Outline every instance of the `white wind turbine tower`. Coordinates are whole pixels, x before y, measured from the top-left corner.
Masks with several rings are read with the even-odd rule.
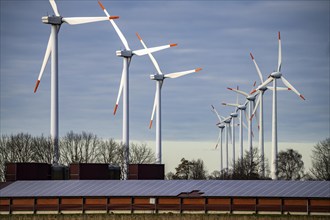
[[[220,173],[222,172],[223,168],[223,146],[222,144],[223,140],[222,142],[223,134],[222,136],[223,132],[224,127],[225,129],[225,124],[221,123],[220,124],[220,120],[221,122],[222,120],[220,116],[212,104],[211,107],[211,111],[216,114],[219,120],[219,124],[218,122],[217,125],[219,129],[220,129],[219,134],[215,148],[216,150],[220,141]]]
[[[281,46],[281,41],[280,32],[278,32],[278,41],[279,45],[278,52],[278,63],[277,70],[271,73],[269,78],[260,85],[254,90],[251,93],[251,94],[259,90],[260,90],[271,82],[273,82],[273,98],[272,119],[272,150],[271,171],[271,175],[272,179],[276,180],[277,178],[277,154],[278,150],[277,129],[277,79],[281,79],[286,86],[304,100],[305,100],[304,96],[299,93],[283,76],[281,72],[282,59]]]
[[[53,163],[57,166],[59,158],[58,133],[58,71],[58,33],[63,22],[72,25],[82,24],[101,21],[110,20],[118,18],[118,16],[96,17],[61,17],[58,11],[57,6],[54,0],[49,0],[50,3],[55,15],[51,16],[46,16],[42,17],[42,22],[51,25],[51,32],[43,61],[39,75],[34,89],[34,93],[36,93],[46,65],[48,61],[51,53],[51,124],[50,133],[54,147],[54,156]]]
[[[150,79],[156,81],[156,90],[154,102],[149,128],[151,128],[154,115],[154,114],[156,110],[156,164],[161,164],[162,162],[162,148],[161,127],[161,89],[165,78],[176,78],[189,74],[200,71],[201,69],[202,68],[198,68],[191,70],[166,74],[164,75],[160,69],[160,68],[157,62],[153,56],[150,52],[146,45],[141,38],[137,32],[136,34],[137,36],[144,48],[147,50],[149,57],[157,71],[157,73],[153,75],[150,75]]]
[[[231,121],[232,117],[230,116],[223,119],[223,120],[219,122],[219,124],[224,123],[225,125],[225,136],[226,140],[225,138],[226,148],[226,170],[228,173],[229,165],[229,157],[228,142],[228,138],[229,134],[231,137]]]
[[[235,119],[236,119],[238,115],[236,111],[231,113],[230,114],[232,126],[231,130],[232,136],[231,135],[232,145],[232,151],[233,155],[232,158],[233,166],[233,170],[235,170]]]
[[[222,172],[223,168],[223,146],[222,142],[223,130],[225,127],[225,125],[221,123],[222,124],[219,124],[217,125],[219,129],[220,129],[218,138],[217,143],[215,149],[218,147],[219,141],[220,143],[220,173]]]
[[[127,179],[128,166],[129,162],[129,68],[131,60],[134,55],[140,56],[145,55],[149,52],[151,53],[172,47],[176,46],[178,44],[171,44],[147,49],[137,50],[132,51],[129,46],[127,41],[121,31],[113,20],[110,20],[111,23],[123,44],[125,49],[120,51],[116,51],[116,55],[119,57],[123,57],[123,69],[117,98],[116,103],[114,109],[114,116],[117,110],[120,98],[123,92],[123,123],[122,142],[125,147],[125,163],[124,170],[126,170],[125,174],[124,179]],[[110,16],[106,9],[100,1],[98,1],[99,5],[107,16]]]
[[[256,97],[256,93],[255,95],[251,95],[243,91],[236,89],[232,88],[228,88],[228,89],[244,96],[245,96],[248,102],[248,117],[246,118],[250,118],[252,113],[252,112]],[[252,128],[252,121],[250,120],[248,120],[248,142],[251,159],[252,161],[252,147],[253,149],[252,140],[252,133],[253,135]]]
[[[259,95],[255,106],[250,119],[251,121],[257,109],[257,108],[259,104],[259,150],[261,161],[261,176],[265,178],[265,170],[264,151],[264,128],[263,115],[264,117],[263,110],[263,96],[266,90],[270,89],[271,91],[274,87],[263,86],[265,87],[260,87],[258,91],[257,92]],[[261,84],[264,83],[263,77],[261,72],[251,52],[250,54],[251,58],[254,63],[255,66],[261,82]],[[277,87],[276,89],[277,91],[284,90],[288,90],[288,88],[284,87]]]

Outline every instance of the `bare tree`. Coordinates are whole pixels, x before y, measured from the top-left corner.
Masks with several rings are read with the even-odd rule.
[[[35,150],[33,146],[33,139],[31,135],[26,133],[19,133],[19,134],[7,136],[7,135],[1,135],[0,146],[0,179],[3,181],[5,178],[5,163],[8,162],[39,162],[34,159],[35,151]]]
[[[304,163],[302,160],[302,155],[296,151],[292,149],[288,149],[285,151],[280,151],[278,155],[277,162],[278,160],[278,179],[289,180],[299,180],[303,178],[305,174],[304,173]]]
[[[52,141],[50,137],[44,137],[43,135],[40,137],[33,137],[32,142],[34,152],[33,156],[33,160],[36,162],[45,163],[51,164],[53,162],[54,152]]]
[[[83,132],[82,132],[83,150],[83,156],[84,160],[83,162],[87,163],[91,163],[96,162],[97,156],[96,150],[99,143],[99,140],[97,136],[91,133]]]
[[[330,180],[330,138],[326,138],[325,140],[321,141],[317,144],[315,145],[313,150],[312,153],[312,167],[310,170],[311,174],[313,175],[315,179],[322,180]]]
[[[9,155],[10,154],[7,145],[9,141],[9,137],[6,135],[2,135],[0,141],[0,181],[5,181],[5,163],[8,161]]]
[[[140,145],[132,143],[130,147],[130,153],[129,151],[130,157],[130,163],[135,164],[151,164],[155,162],[155,157],[153,151],[149,148],[148,148],[146,144],[143,143]]]
[[[96,161],[97,155],[96,150],[98,142],[98,140],[97,136],[91,133],[83,132],[80,134],[75,133],[71,131],[66,134],[66,136],[61,139],[60,144],[60,159],[61,163],[65,164],[76,163],[91,163]]]
[[[24,133],[20,133],[16,135],[10,135],[7,145],[8,151],[9,149],[8,161],[13,162],[33,162],[34,149],[33,148],[32,141],[32,137],[30,134]]]
[[[106,140],[101,140],[97,148],[97,160],[98,162],[111,164],[118,165],[119,163],[119,155],[118,150],[119,146],[117,142],[114,141],[114,139],[110,139]]]

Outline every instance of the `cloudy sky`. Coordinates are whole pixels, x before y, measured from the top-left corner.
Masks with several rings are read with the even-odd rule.
[[[261,83],[248,53],[253,53],[265,78],[276,69],[278,44],[276,32],[281,31],[283,61],[282,66],[282,74],[306,97],[305,102],[292,92],[279,92],[278,97],[278,128],[279,150],[293,148],[302,153],[306,165],[310,164],[310,151],[316,143],[329,137],[329,15],[330,1],[107,1],[102,1],[110,14],[121,16],[116,22],[126,37],[132,49],[143,49],[135,34],[138,31],[149,47],[178,42],[178,47],[159,52],[154,55],[164,73],[186,70],[201,67],[204,71],[181,78],[166,80],[162,90],[162,105],[163,159],[168,171],[173,170],[182,157],[193,159],[202,158],[210,172],[219,167],[218,151],[213,149],[218,136],[217,119],[210,109],[211,104],[215,105],[221,115],[226,116],[234,109],[221,106],[220,102],[236,102],[236,94],[225,88],[238,86],[245,91],[251,91],[253,82]],[[115,56],[115,51],[124,48],[110,23],[106,21],[96,23],[72,26],[63,23],[59,36],[59,89],[60,133],[61,137],[71,130],[76,132],[87,131],[104,138],[122,139],[122,107],[121,102],[115,118],[112,114],[117,95],[122,68],[122,59]],[[39,73],[50,32],[50,26],[41,23],[41,17],[53,12],[48,0],[29,1],[1,0],[1,70],[1,107],[0,124],[1,134],[27,132],[34,135],[49,135],[50,125],[50,63],[48,63],[37,93],[33,93],[34,85]],[[130,70],[130,140],[136,142],[147,143],[149,147],[154,148],[155,129],[148,129],[155,90],[155,82],[149,79],[149,75],[156,72],[148,57],[143,57],[133,57]],[[80,1],[56,0],[60,14],[64,17],[85,16],[104,16],[96,0]],[[266,92],[265,97],[265,129],[266,155],[270,160],[271,124],[271,92]],[[258,146],[257,135],[254,140],[254,147]],[[244,101],[244,97],[240,97],[240,102]],[[254,124],[255,134],[257,130]]]

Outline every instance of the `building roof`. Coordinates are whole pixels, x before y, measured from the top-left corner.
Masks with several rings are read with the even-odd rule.
[[[189,193],[197,191],[199,195],[209,197],[274,197],[297,198],[330,198],[330,181],[281,181],[259,180],[125,180],[49,180],[43,181],[17,181],[5,187],[0,190],[0,197],[83,197],[98,197],[102,196],[117,197],[133,196],[136,197],[157,197],[170,196],[189,195]]]

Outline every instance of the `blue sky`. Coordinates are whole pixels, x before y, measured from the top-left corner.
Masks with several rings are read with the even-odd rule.
[[[298,151],[304,153],[303,159],[307,161],[313,145],[319,141],[329,137],[329,105],[329,19],[330,1],[102,1],[110,14],[121,16],[116,22],[126,37],[132,49],[143,49],[135,34],[139,33],[149,47],[178,42],[178,47],[159,52],[154,55],[164,73],[179,71],[202,67],[204,71],[181,78],[166,80],[162,90],[162,108],[164,151],[163,160],[170,167],[176,165],[181,157],[192,158],[202,158],[210,171],[216,169],[218,161],[213,148],[218,135],[217,120],[210,110],[210,104],[215,105],[221,115],[227,116],[233,109],[221,106],[220,102],[236,102],[236,95],[225,88],[238,86],[245,91],[250,91],[254,81],[260,81],[249,55],[252,52],[264,76],[268,76],[277,66],[277,32],[281,30],[283,60],[282,65],[282,74],[306,97],[305,102],[292,92],[280,92],[278,96],[278,127],[279,151],[295,146]],[[106,21],[91,24],[72,26],[63,23],[59,36],[59,76],[60,136],[71,130],[76,132],[89,131],[101,137],[121,140],[122,132],[122,107],[121,102],[115,118],[112,114],[117,95],[121,73],[122,59],[115,56],[115,51],[124,48],[110,23]],[[41,22],[41,17],[53,12],[48,0],[32,1],[11,1],[1,0],[1,74],[0,87],[1,107],[0,124],[1,134],[26,132],[36,135],[49,135],[50,125],[50,63],[48,63],[37,93],[33,93],[34,85],[39,73],[51,28]],[[143,57],[133,57],[130,70],[130,137],[131,141],[148,143],[149,147],[154,148],[155,129],[148,129],[155,90],[155,82],[149,79],[149,75],[156,72],[148,57]],[[58,8],[63,17],[86,16],[104,16],[103,12],[96,1],[78,1],[56,0]],[[265,141],[269,143],[271,139],[271,93],[265,94]],[[257,135],[253,146],[257,146]],[[201,147],[189,148],[195,144]]]

